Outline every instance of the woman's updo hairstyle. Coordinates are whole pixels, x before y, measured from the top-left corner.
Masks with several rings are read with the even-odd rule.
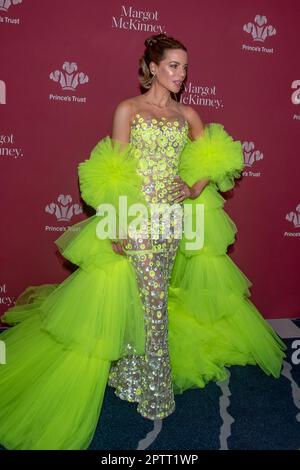
[[[149,65],[152,61],[158,65],[164,58],[166,48],[167,49],[181,49],[187,51],[186,47],[179,41],[171,37],[164,34],[157,34],[159,35],[154,35],[147,38],[144,43],[145,49],[143,56],[139,60],[139,80],[143,88],[150,89],[153,76],[150,70]]]

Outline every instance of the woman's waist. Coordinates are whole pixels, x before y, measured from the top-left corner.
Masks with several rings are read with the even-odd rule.
[[[173,191],[176,183],[175,180],[176,174],[171,175],[173,176],[167,177],[160,177],[148,179],[144,178],[144,181],[141,187],[141,190],[144,195],[146,201],[150,203],[159,203],[172,204],[174,201],[175,195]]]

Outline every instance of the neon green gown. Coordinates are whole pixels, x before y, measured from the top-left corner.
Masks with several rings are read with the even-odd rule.
[[[187,121],[159,119],[137,114],[132,124],[130,143],[123,149],[108,136],[102,139],[93,150],[89,159],[79,165],[80,188],[83,199],[96,209],[107,203],[116,208],[117,228],[126,234],[124,245],[126,257],[113,252],[110,240],[99,237],[100,212],[86,220],[73,226],[55,241],[63,256],[79,267],[60,284],[46,284],[28,287],[19,297],[16,304],[5,313],[4,320],[14,326],[0,335],[6,346],[7,364],[0,366],[0,443],[9,449],[86,449],[91,441],[100,413],[106,385],[113,386],[119,398],[137,402],[137,409],[145,418],[156,419],[166,417],[175,410],[174,393],[181,393],[188,388],[203,387],[211,380],[218,381],[227,378],[226,366],[256,364],[266,373],[279,377],[285,346],[248,298],[250,282],[226,253],[228,245],[234,243],[236,226],[223,209],[224,199],[217,190],[226,191],[234,186],[234,178],[239,176],[243,166],[241,144],[231,138],[220,124],[208,124],[202,137],[192,142],[187,136],[188,126]],[[126,196],[127,205],[163,203],[165,211],[171,204],[170,188],[178,174],[190,185],[202,178],[209,178],[210,182],[197,199],[184,201],[180,206],[184,211],[173,218],[168,236],[148,237],[150,227],[147,219],[145,236],[137,239],[133,237],[120,217],[119,196]],[[194,223],[197,203],[204,206],[204,245],[194,245],[189,232],[185,230],[180,239],[174,230],[182,220]]]

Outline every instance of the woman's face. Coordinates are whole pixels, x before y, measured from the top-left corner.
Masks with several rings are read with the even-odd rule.
[[[163,86],[172,92],[178,93],[180,91],[181,85],[185,78],[187,73],[188,61],[187,56],[187,52],[181,49],[166,49],[165,52],[165,57],[158,66],[152,62],[150,65],[150,70],[153,70],[156,75],[155,81],[157,80],[159,84]]]

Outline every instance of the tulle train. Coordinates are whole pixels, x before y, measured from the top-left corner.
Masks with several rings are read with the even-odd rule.
[[[19,298],[16,305],[8,310],[4,316],[6,322],[15,326],[0,335],[6,346],[7,364],[0,366],[0,442],[9,449],[86,449],[90,443],[99,417],[111,362],[125,355],[128,343],[140,354],[145,353],[144,323],[143,312],[133,267],[128,258],[115,254],[109,240],[100,240],[95,233],[99,217],[95,216],[74,226],[55,241],[63,256],[78,265],[78,269],[60,284],[47,284],[29,287]],[[251,283],[226,253],[236,234],[236,225],[223,210],[224,199],[216,189],[229,189],[242,166],[241,143],[232,142],[221,126],[212,125],[206,132],[203,140],[190,144],[183,155],[181,174],[190,185],[195,178],[210,177],[211,182],[196,200],[184,202],[193,206],[198,203],[204,204],[204,246],[196,250],[187,248],[186,233],[180,242],[173,270],[169,290],[169,344],[174,392],[178,394],[191,387],[204,387],[209,380],[221,380],[227,377],[226,366],[235,365],[258,364],[265,373],[279,377],[285,345],[263,318],[249,299]],[[139,198],[135,163],[128,159],[128,149],[119,157],[112,147],[110,140],[105,140],[93,150],[92,159],[80,166],[81,189],[86,201],[95,207],[102,202],[116,203],[121,194],[127,194],[132,203]]]

